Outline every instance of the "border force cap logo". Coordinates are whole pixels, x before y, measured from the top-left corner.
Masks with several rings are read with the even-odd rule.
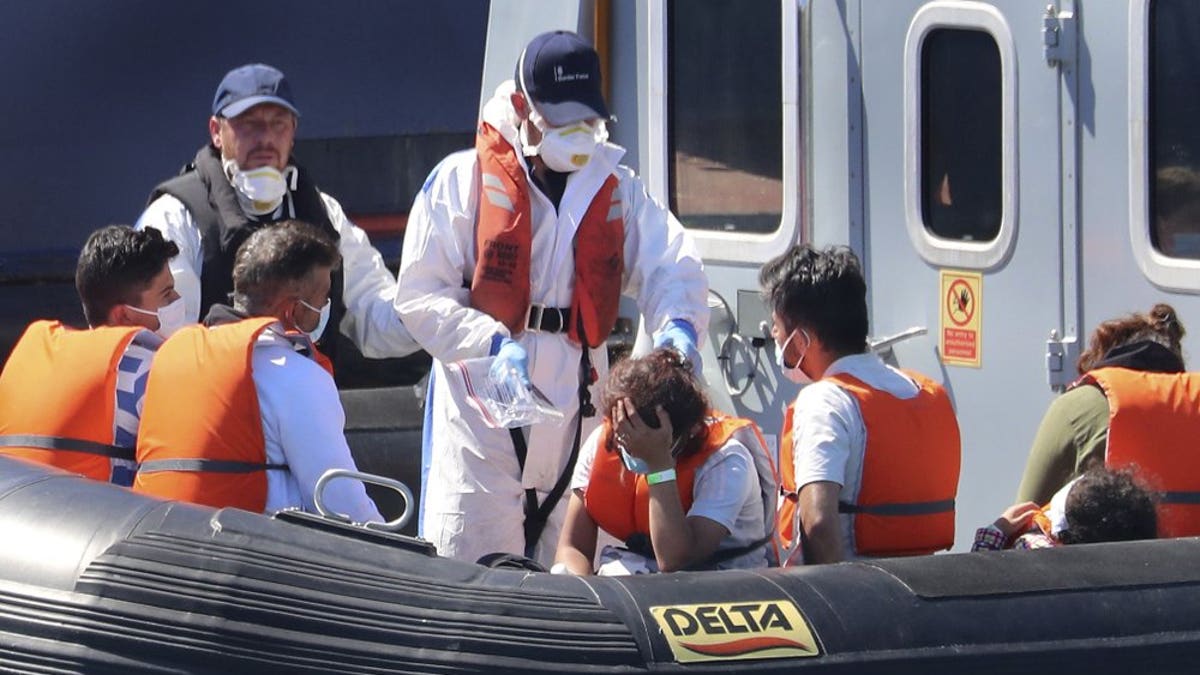
[[[821,654],[815,638],[796,605],[789,600],[691,605],[656,606],[649,609],[678,662],[811,657]]]

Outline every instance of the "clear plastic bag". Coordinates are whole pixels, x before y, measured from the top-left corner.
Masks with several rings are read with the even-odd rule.
[[[494,357],[484,357],[455,362],[448,365],[452,387],[460,398],[465,398],[473,408],[477,410],[487,426],[494,428],[514,428],[545,423],[562,423],[565,417],[536,386],[524,384],[514,371],[509,371],[499,380],[492,377],[490,373]]]

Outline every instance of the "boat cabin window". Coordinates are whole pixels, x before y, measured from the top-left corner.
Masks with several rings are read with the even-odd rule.
[[[1000,51],[992,35],[982,30],[938,28],[928,32],[922,47],[920,71],[921,177],[921,212],[925,227],[932,236],[951,240],[985,242],[995,240],[1000,233],[1003,214],[1002,183],[1002,76]]]
[[[670,0],[667,7],[668,53],[667,57],[669,184],[670,208],[686,226],[698,229],[766,234],[776,231],[781,224],[783,200],[782,161],[783,143],[780,6],[778,0]]]
[[[1200,54],[1192,44],[1200,34],[1200,4],[1190,0],[1156,0],[1150,4],[1149,89],[1150,230],[1151,243],[1161,254],[1175,258],[1200,259],[1200,122]]]

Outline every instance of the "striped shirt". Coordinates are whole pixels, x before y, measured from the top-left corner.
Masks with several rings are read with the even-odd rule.
[[[114,417],[113,445],[126,448],[135,448],[148,376],[153,357],[162,340],[157,334],[145,330],[138,333],[127,347],[117,366]],[[134,461],[112,458],[110,482],[127,487],[132,486],[137,466]]]

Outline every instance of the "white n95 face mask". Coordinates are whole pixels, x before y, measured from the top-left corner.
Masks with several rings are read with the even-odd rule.
[[[277,209],[287,192],[287,183],[282,172],[268,165],[245,171],[240,169],[235,160],[225,160],[223,164],[232,185],[241,195],[250,201],[256,214],[268,213]]]
[[[154,311],[147,310],[129,305],[125,306],[134,312],[157,317],[159,324],[159,328],[153,332],[165,339],[171,336],[186,324],[186,310],[183,298],[179,297],[173,302]]]
[[[321,308],[314,307],[303,300],[299,298],[298,302],[307,308],[320,314],[318,324],[312,331],[305,331],[308,336],[314,343],[319,340],[327,326],[330,318],[331,308],[331,299],[328,299]]]
[[[592,123],[582,121],[562,127],[550,127],[536,110],[531,110],[528,124],[532,124],[542,133],[542,140],[536,145],[531,145],[528,141],[527,127],[522,126],[522,141],[525,156],[540,156],[549,169],[560,172],[574,172],[587,165],[599,144],[607,140],[607,129],[603,121]]]
[[[798,332],[794,329],[782,345],[778,347],[776,354],[776,363],[780,369],[782,374],[789,380],[797,384],[810,384],[813,380],[800,367],[811,343],[811,339],[805,331],[799,330],[800,333],[804,335],[806,342],[804,351],[794,366],[786,366],[784,354],[788,345]]]

